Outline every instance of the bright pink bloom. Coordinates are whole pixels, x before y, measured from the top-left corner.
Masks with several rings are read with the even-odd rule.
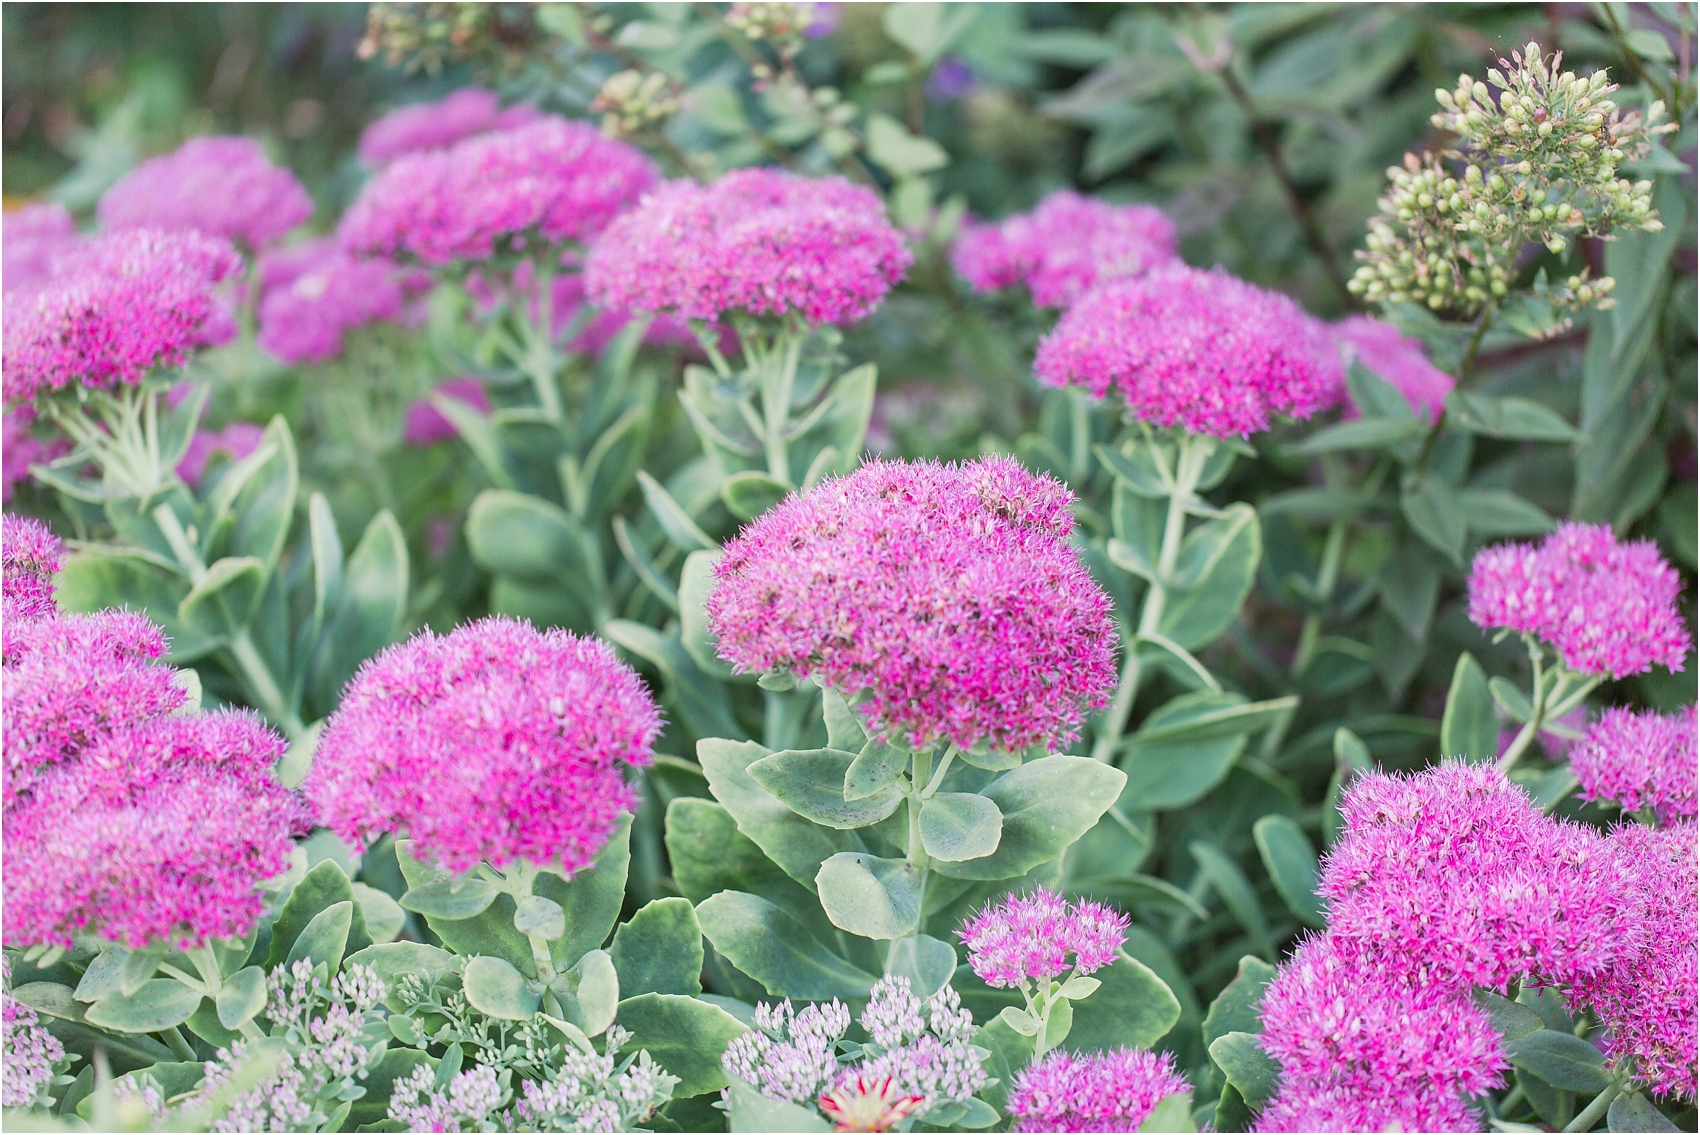
[[[183,481],[191,486],[198,486],[208,463],[215,454],[222,454],[234,463],[252,454],[258,447],[264,433],[263,426],[244,422],[232,422],[219,431],[197,430],[183,458],[176,467],[176,472]]]
[[[298,180],[286,169],[273,166],[257,140],[236,135],[193,138],[173,153],[142,162],[116,182],[102,197],[96,211],[102,227],[109,230],[142,228],[197,232],[245,244],[249,249],[258,249],[310,218],[314,204]]]
[[[440,637],[427,630],[365,662],[326,726],[307,788],[324,824],[352,843],[395,830],[418,842],[418,853],[452,871],[468,871],[484,860],[499,868],[516,859],[573,872],[589,863],[637,797],[624,778],[624,766],[647,765],[662,723],[643,681],[602,641],[492,616]]]
[[[1086,975],[1113,963],[1128,931],[1129,918],[1105,905],[1084,899],[1067,902],[1054,892],[1041,888],[1027,895],[1010,895],[972,915],[957,933],[968,949],[970,966],[981,979],[994,988],[1013,988],[1030,979],[1046,980],[1072,969]]]
[[[1682,580],[1650,540],[1618,543],[1609,526],[1566,521],[1540,544],[1503,544],[1481,550],[1475,558],[1469,582],[1470,619],[1483,629],[1504,628],[1537,636],[1558,650],[1571,671],[1617,678],[1649,670],[1656,663],[1680,673],[1692,640],[1675,606]]]
[[[1147,205],[1115,205],[1063,189],[1049,195],[1032,213],[1011,217],[996,225],[967,225],[951,250],[956,271],[980,293],[1026,283],[1037,307],[1068,308],[1099,283],[1129,278],[1175,262],[1175,225],[1157,208]]]
[[[1697,753],[1697,708],[1691,705],[1674,716],[1619,707],[1606,709],[1583,742],[1573,749],[1569,758],[1585,799],[1613,801],[1628,814],[1650,806],[1661,823],[1695,817],[1700,777],[1700,757]]]
[[[290,364],[318,362],[340,356],[347,331],[373,321],[399,319],[404,299],[399,269],[383,259],[360,260],[353,257],[328,238],[267,252],[258,263],[261,292],[257,313],[259,325],[257,340],[261,347]]]
[[[68,451],[71,443],[65,438],[39,439],[31,430],[32,415],[26,408],[5,413],[0,419],[0,501],[11,499],[14,485],[30,478],[30,466],[37,464],[47,464]]]
[[[36,290],[51,277],[53,263],[60,256],[74,249],[80,242],[73,218],[64,206],[54,203],[27,206],[18,210],[5,212],[0,224],[0,284],[6,293]]]
[[[406,154],[445,147],[474,134],[512,129],[541,116],[533,106],[521,103],[503,111],[497,94],[481,88],[460,88],[439,100],[408,105],[389,112],[370,124],[362,134],[358,150],[360,158],[371,166],[380,166]]]
[[[456,437],[457,431],[451,422],[427,399],[419,399],[408,405],[404,429],[404,442],[413,446],[425,446]],[[493,407],[482,381],[473,375],[447,379],[437,385],[436,393],[463,403],[482,414],[489,414]]]
[[[0,564],[3,568],[3,594],[6,618],[37,618],[56,614],[52,576],[63,567],[64,547],[40,520],[6,513],[0,521]]]
[[[446,149],[404,155],[374,175],[340,222],[337,236],[345,248],[362,255],[407,256],[433,267],[528,251],[532,239],[551,246],[590,240],[655,181],[653,168],[639,150],[605,138],[590,125],[546,116],[515,129],[467,138]]]
[[[1414,413],[1425,421],[1436,421],[1443,410],[1445,399],[1455,385],[1454,379],[1433,365],[1419,341],[1404,337],[1395,325],[1363,315],[1353,315],[1333,324],[1331,329],[1336,341],[1349,346],[1355,357],[1364,367],[1396,388],[1409,402]],[[1350,416],[1357,416],[1358,408],[1353,405]]]
[[[949,740],[967,749],[983,743],[1010,753],[1069,740],[1086,712],[1104,704],[1116,681],[1114,658],[1117,640],[1108,597],[1087,572],[1069,538],[1073,523],[1069,489],[1048,476],[1031,474],[1010,458],[988,458],[960,465],[874,461],[781,503],[728,542],[707,607],[720,655],[741,672],[787,671],[816,676],[848,699],[866,691],[862,712],[877,731],[900,734],[919,747]]]
[[[613,224],[589,254],[584,275],[590,300],[607,309],[673,312],[686,317],[710,319],[734,310],[757,315],[795,314],[813,324],[848,323],[868,316],[914,260],[875,192],[837,177],[810,178],[774,169],[743,169],[728,173],[707,186],[683,180],[665,184]]]
[[[4,399],[9,403],[26,402],[76,381],[92,388],[138,382],[152,367],[180,365],[195,349],[229,340],[236,330],[217,285],[240,270],[241,260],[226,241],[198,234],[132,230],[97,238],[59,260],[52,280],[38,291],[7,295],[4,314]]]
[[[1190,1089],[1185,1077],[1176,1069],[1171,1054],[1121,1048],[1082,1056],[1059,1049],[1017,1073],[1006,1108],[1016,1120],[1015,1130],[1026,1132],[1136,1132],[1158,1104],[1168,1097]]]
[[[1338,355],[1324,327],[1286,296],[1261,289],[1224,273],[1176,266],[1099,287],[1071,307],[1037,349],[1034,372],[1051,386],[1081,385],[1102,399],[1113,386],[1120,390],[1133,416],[1165,427],[1179,424],[1189,431],[1218,437],[1245,436],[1268,428],[1273,414],[1304,418],[1333,402],[1343,381]]]

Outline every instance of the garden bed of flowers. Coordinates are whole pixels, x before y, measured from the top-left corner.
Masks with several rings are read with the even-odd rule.
[[[367,123],[333,183],[308,185],[255,136],[204,133],[95,178],[85,169],[4,214],[4,896],[4,1125],[15,1130],[416,1131],[1694,1131],[1699,947],[1695,658],[1694,8],[1614,5],[1559,15],[1383,8],[744,4],[372,5],[360,66],[430,81]],[[992,136],[1010,107],[1088,137],[987,205],[1021,148]],[[1266,246],[1228,197],[1264,193],[1286,245]],[[1360,188],[1327,195],[1312,114]],[[1361,85],[1318,95],[1333,64]]]

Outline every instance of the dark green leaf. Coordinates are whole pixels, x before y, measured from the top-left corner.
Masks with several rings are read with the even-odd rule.
[[[344,900],[322,910],[307,925],[295,940],[284,960],[285,969],[291,969],[297,961],[306,960],[312,965],[324,964],[329,972],[335,973],[340,967],[351,938],[351,924],[357,913],[353,900]]]
[[[1255,1110],[1260,1110],[1274,1094],[1281,1072],[1279,1064],[1259,1047],[1257,1035],[1243,1032],[1230,1032],[1213,1041],[1209,1048],[1211,1057],[1248,1105]]]
[[[1370,418],[1366,417],[1325,427],[1290,448],[1290,452],[1299,455],[1310,455],[1352,449],[1386,449],[1398,443],[1420,437],[1426,428],[1413,418]]]
[[[664,487],[646,472],[639,470],[636,476],[649,507],[671,540],[685,551],[704,550],[718,550],[719,545],[709,537],[667,491]]]
[[[1545,510],[1510,491],[1500,489],[1466,488],[1457,493],[1459,504],[1463,511],[1469,531],[1483,537],[1497,537],[1539,535],[1552,531],[1555,523]]]
[[[756,895],[727,891],[711,897],[697,906],[697,916],[705,936],[728,961],[757,981],[771,994],[813,1000],[835,997],[850,999],[867,997],[875,978],[832,952],[781,908]]]
[[[1465,651],[1458,658],[1442,718],[1440,747],[1443,756],[1464,757],[1476,763],[1493,760],[1497,756],[1499,731],[1493,696],[1486,675],[1471,653]]]
[[[1577,431],[1563,417],[1542,404],[1518,397],[1498,398],[1485,394],[1456,390],[1446,399],[1446,416],[1448,424],[1471,432],[1501,438],[1541,441],[1571,441],[1578,436]]]
[[[1401,506],[1404,516],[1414,532],[1431,546],[1442,552],[1455,563],[1461,563],[1461,554],[1466,532],[1466,518],[1458,492],[1436,476],[1412,474],[1406,478],[1401,491]]]
[[[1160,811],[1183,807],[1196,802],[1223,780],[1244,749],[1249,731],[1267,722],[1267,717],[1236,694],[1201,691],[1176,698],[1153,711],[1125,744],[1120,764],[1129,779],[1119,801],[1126,811]],[[1190,732],[1196,723],[1202,735]]]
[[[803,818],[761,786],[748,772],[748,766],[770,753],[757,743],[707,739],[698,742],[697,753],[715,797],[734,818],[740,830],[786,873],[812,891],[821,863],[838,852],[867,850],[854,831],[841,831],[819,825]]]
[[[382,510],[372,519],[345,566],[339,598],[314,657],[314,685],[317,703],[328,708],[335,704],[345,683],[363,661],[394,639],[405,613],[409,582],[409,564],[405,537],[391,512]]]
[[[1172,1029],[1180,1014],[1180,1006],[1172,991],[1151,969],[1121,950],[1112,965],[1093,974],[1102,984],[1089,998],[1073,1004],[1073,1021],[1064,1047],[1080,1053],[1108,1050],[1122,1045],[1142,1049],[1151,1047]]]
[[[663,898],[648,903],[617,929],[609,952],[618,973],[621,993],[626,999],[645,993],[693,995],[701,992],[700,976],[704,958],[701,929],[691,902],[684,898]]]
[[[266,581],[265,565],[259,559],[251,557],[227,557],[211,564],[204,578],[192,587],[177,606],[177,621],[195,635],[209,639],[231,639],[246,627],[257,611]]]
[[[1231,1032],[1260,1034],[1262,1030],[1260,1007],[1266,988],[1275,976],[1275,966],[1253,955],[1247,955],[1241,958],[1236,976],[1210,1006],[1203,1023],[1203,1035],[1206,1046],[1213,1044],[1217,1039]]]
[[[1494,1029],[1506,1041],[1513,1041],[1541,1030],[1544,1026],[1542,1019],[1533,1009],[1482,989],[1476,989],[1473,995],[1476,1005],[1487,1013]]]
[[[1572,1033],[1545,1028],[1506,1043],[1505,1051],[1514,1066],[1536,1076],[1557,1089],[1585,1093],[1597,1093],[1609,1086],[1610,1078],[1604,1068],[1604,1058],[1598,1048]]]
[[[1205,521],[1186,535],[1176,564],[1175,583],[1159,621],[1158,632],[1189,651],[1215,639],[1233,622],[1256,577],[1262,546],[1261,527],[1255,510],[1241,502],[1228,506],[1226,516]]]
[[[681,798],[670,803],[666,817],[666,846],[675,882],[682,894],[696,904],[723,890],[763,895],[809,927],[816,935],[829,937],[834,933],[812,892],[787,875],[738,829],[730,814],[713,800]]]
[[[792,491],[789,486],[760,471],[746,471],[731,475],[721,484],[721,496],[729,511],[739,520],[752,520],[783,500]]]
[[[559,904],[565,913],[567,933],[550,947],[559,967],[569,967],[588,951],[601,947],[615,927],[624,898],[630,863],[630,835],[632,816],[626,814],[621,816],[609,838],[590,865],[578,871],[570,882],[550,871],[542,871],[534,881],[533,891]]]
[[[466,534],[470,552],[479,566],[492,573],[535,582],[564,579],[588,582],[600,572],[600,564],[592,564],[587,538],[580,523],[561,508],[541,498],[506,490],[488,489],[474,500],[466,520]]]
[[[249,966],[225,980],[216,998],[216,1010],[219,1023],[226,1029],[235,1030],[259,1013],[265,1006],[267,995],[265,970],[258,966]]]
[[[1677,1132],[1681,1129],[1654,1106],[1652,1102],[1639,1091],[1623,1093],[1613,1100],[1607,1112],[1608,1131],[1615,1133]]]

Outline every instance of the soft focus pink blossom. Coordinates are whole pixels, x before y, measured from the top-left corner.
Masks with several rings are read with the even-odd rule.
[[[980,978],[995,989],[1015,987],[1030,979],[1047,980],[1071,969],[1086,975],[1113,963],[1130,927],[1128,917],[1100,903],[1083,899],[1067,902],[1053,891],[1040,888],[1027,895],[1010,895],[972,915],[957,933],[967,948],[971,967]]]
[[[977,291],[986,292],[1025,283],[1037,307],[1068,308],[1098,284],[1132,277],[1175,262],[1175,227],[1161,211],[1149,205],[1116,205],[1061,189],[1047,197],[1032,213],[1011,217],[998,224],[969,224],[953,246],[952,259],[957,272]]]
[[[1581,743],[1572,749],[1569,760],[1585,799],[1615,802],[1626,814],[1650,807],[1662,824],[1696,816],[1700,782],[1700,757],[1697,753],[1696,707],[1691,705],[1674,716],[1619,707],[1608,708]]]
[[[101,198],[96,213],[104,230],[143,228],[176,231],[193,231],[241,243],[254,250],[266,245],[310,218],[314,205],[299,181],[287,170],[272,165],[257,140],[237,135],[193,138],[173,153],[144,161],[117,181]]]
[[[713,318],[732,310],[760,315],[795,314],[813,324],[846,323],[868,316],[914,260],[900,233],[889,222],[878,194],[838,177],[810,178],[773,169],[743,169],[728,173],[707,186],[684,180],[666,183],[614,224],[590,252],[584,276],[589,297],[599,306],[613,310],[672,312],[690,318]]]
[[[445,147],[471,135],[514,128],[541,116],[533,106],[521,103],[503,111],[497,94],[484,89],[471,87],[458,89],[439,100],[408,105],[389,112],[367,126],[360,139],[358,152],[362,160],[371,166],[380,166],[406,154]]]
[[[404,442],[413,446],[425,446],[456,437],[457,431],[451,422],[427,398],[414,401],[408,406],[404,426]],[[482,381],[473,375],[447,379],[439,384],[434,393],[461,402],[482,414],[489,414],[493,407]]]
[[[0,285],[6,293],[32,291],[50,279],[53,262],[62,255],[74,249],[80,241],[71,215],[63,205],[47,203],[6,211],[0,221]]]
[[[399,269],[384,259],[356,259],[343,250],[334,240],[327,238],[268,252],[258,262],[261,295],[257,309],[259,346],[288,363],[320,362],[341,355],[345,333],[354,328],[374,321],[399,319],[404,299]]]
[[[568,345],[571,350],[590,355],[600,355],[626,327],[635,316],[628,310],[601,310],[593,313]],[[574,272],[557,276],[553,284],[552,326],[558,336],[566,334],[586,307],[584,277]],[[700,353],[699,340],[687,320],[676,315],[658,314],[650,316],[643,337],[644,344],[656,348],[683,348],[692,353]],[[735,350],[735,340],[729,327],[722,327],[720,347],[722,351]]]
[[[232,422],[219,431],[197,430],[191,439],[185,455],[175,468],[178,475],[189,486],[198,486],[208,463],[215,454],[221,454],[234,463],[252,454],[258,447],[264,433],[263,426],[244,422]]]
[[[1017,1073],[1006,1108],[1016,1121],[1015,1130],[1026,1132],[1135,1132],[1163,1099],[1190,1089],[1170,1054],[1121,1048],[1082,1056],[1059,1049]]]
[[[1102,399],[1112,387],[1119,389],[1132,416],[1166,427],[1178,424],[1189,431],[1224,438],[1267,430],[1274,414],[1303,418],[1332,403],[1343,380],[1338,355],[1324,327],[1286,296],[1263,290],[1220,271],[1203,271],[1179,266],[1098,287],[1071,307],[1037,349],[1034,373],[1051,386],[1080,385]]]
[[[605,138],[590,125],[546,116],[514,129],[467,138],[448,148],[402,156],[373,176],[339,223],[338,240],[356,254],[407,257],[435,266],[527,251],[526,242],[533,238],[551,245],[590,240],[655,181],[653,168],[639,150]]]
[[[1428,422],[1436,421],[1443,410],[1445,399],[1455,385],[1454,379],[1433,365],[1420,342],[1407,338],[1392,324],[1363,315],[1352,315],[1333,324],[1331,329],[1336,341],[1347,346],[1363,366],[1396,388],[1410,404],[1414,414]],[[1351,406],[1351,416],[1357,416],[1358,408]]]
[[[0,565],[3,569],[3,593],[5,618],[37,618],[56,614],[52,576],[63,567],[64,547],[40,520],[6,513],[0,521]]]
[[[1469,615],[1483,629],[1503,628],[1534,635],[1557,649],[1571,671],[1619,678],[1649,670],[1656,663],[1680,673],[1692,640],[1674,604],[1682,586],[1680,577],[1648,539],[1618,543],[1609,526],[1566,521],[1540,544],[1501,544],[1478,552],[1469,578]]]
[[[636,797],[624,777],[625,766],[648,765],[662,719],[637,673],[618,661],[608,644],[560,630],[537,631],[528,623],[493,616],[463,626],[443,637],[426,630],[366,662],[346,690],[341,706],[327,723],[307,787],[324,823],[352,844],[392,830],[417,841],[417,854],[453,871],[467,871],[484,860],[500,868],[516,859],[573,872],[590,862]]]
[[[132,230],[99,237],[57,261],[53,278],[38,291],[7,295],[4,310],[4,400],[9,403],[26,402],[77,381],[91,388],[138,382],[152,367],[180,365],[198,348],[227,341],[236,328],[217,285],[240,270],[241,260],[226,241],[198,234]]]
[[[1010,458],[988,458],[960,465],[874,461],[781,503],[728,542],[707,607],[720,655],[741,672],[787,671],[816,676],[848,699],[866,693],[861,709],[875,730],[897,733],[919,747],[948,740],[967,749],[983,743],[1009,752],[1071,739],[1086,712],[1104,704],[1115,683],[1116,635],[1108,598],[1086,570],[1069,538],[1073,524],[1070,490],[1048,476],[1031,474]]]
[[[5,413],[0,419],[0,501],[10,500],[15,485],[29,478],[31,465],[49,463],[69,450],[70,442],[63,438],[38,438],[31,429],[31,415],[27,408]]]

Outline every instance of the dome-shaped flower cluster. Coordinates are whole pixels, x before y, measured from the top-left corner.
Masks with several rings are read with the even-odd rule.
[[[1099,287],[1072,306],[1038,348],[1033,369],[1041,380],[1055,386],[1079,385],[1101,398],[1116,387],[1134,417],[1166,427],[1175,425],[1220,438],[1242,437],[1267,429],[1276,413],[1302,418],[1336,402],[1343,379],[1338,354],[1325,328],[1286,296],[1264,290],[1221,272],[1175,266]]]
[[[258,308],[258,345],[288,363],[317,362],[340,356],[347,331],[367,323],[400,318],[404,297],[400,272],[395,265],[382,259],[355,259],[329,238],[267,252],[257,264],[261,293]]]
[[[0,221],[0,285],[6,294],[34,290],[51,277],[54,261],[80,243],[72,216],[62,204],[50,203],[27,206],[21,209],[6,211]]]
[[[599,307],[672,313],[709,320],[725,312],[799,316],[814,325],[844,323],[868,316],[914,260],[897,229],[890,225],[878,194],[838,177],[810,178],[771,169],[743,169],[728,174],[705,186],[687,181],[668,182],[614,224],[590,252],[585,273],[588,295]]]
[[[1006,1107],[1016,1121],[1015,1130],[1025,1132],[1135,1132],[1164,1098],[1190,1090],[1187,1081],[1175,1067],[1172,1055],[1122,1048],[1082,1056],[1059,1049],[1017,1073]]]
[[[1010,895],[971,916],[958,933],[969,953],[969,963],[976,974],[992,988],[1013,988],[1030,979],[1044,981],[1070,970],[1086,975],[1113,963],[1129,929],[1128,917],[1103,904],[1084,899],[1068,902],[1054,892],[1041,888],[1028,895]]]
[[[364,664],[326,725],[306,788],[324,823],[349,842],[361,844],[384,832],[402,833],[416,842],[420,854],[453,871],[468,871],[484,860],[499,869],[517,858],[571,872],[588,864],[606,841],[620,815],[636,804],[623,770],[649,763],[662,719],[641,679],[603,642],[559,630],[539,631],[524,622],[493,616],[463,626],[443,637],[426,630],[408,641],[388,648]]]
[[[751,524],[727,545],[707,608],[720,655],[741,672],[785,671],[816,678],[858,704],[872,726],[924,747],[948,740],[966,749],[983,744],[1009,752],[1071,739],[1085,713],[1104,704],[1115,683],[1116,635],[1108,597],[1087,572],[1070,540],[1072,494],[1054,478],[1032,475],[1011,459],[989,458],[960,465],[876,461],[785,501]]]
[[[1696,816],[1700,782],[1700,756],[1697,752],[1697,710],[1693,705],[1674,715],[1616,707],[1607,709],[1582,742],[1573,748],[1568,757],[1585,799],[1611,801],[1630,814],[1649,807],[1662,824]]]
[[[311,217],[313,202],[299,181],[287,170],[272,165],[258,141],[240,135],[193,138],[173,153],[144,161],[119,179],[102,197],[96,209],[104,230],[143,228],[170,231],[191,231],[239,242],[254,250],[266,245]]]
[[[1556,648],[1571,671],[1617,678],[1649,670],[1656,663],[1679,673],[1692,641],[1675,604],[1682,585],[1680,577],[1650,540],[1618,543],[1609,526],[1564,522],[1539,545],[1509,543],[1484,549],[1475,557],[1469,581],[1469,615],[1478,626],[1531,634]]]
[[[358,148],[359,157],[370,166],[381,166],[406,154],[446,147],[472,135],[516,128],[541,116],[534,106],[522,103],[504,110],[496,93],[480,88],[459,88],[440,100],[407,105],[389,112],[368,125],[361,136]]]

